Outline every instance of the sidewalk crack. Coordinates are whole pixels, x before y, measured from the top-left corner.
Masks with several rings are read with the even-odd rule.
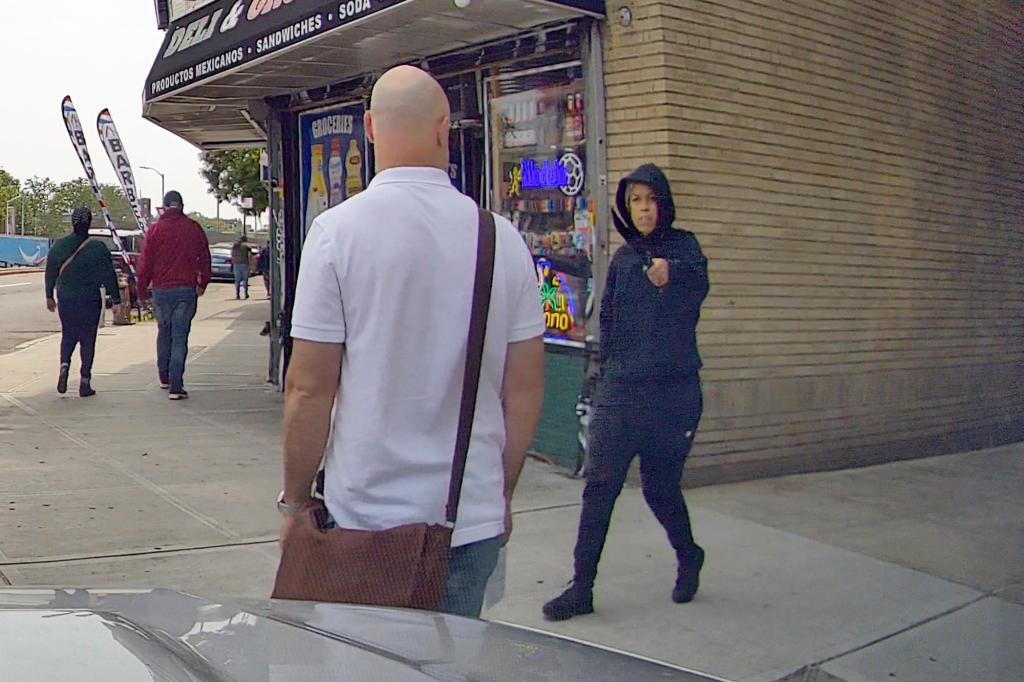
[[[53,557],[44,557],[20,560],[5,560],[0,563],[0,569],[33,566],[55,565],[75,563],[90,563],[114,559],[135,558],[158,556],[169,556],[201,552],[205,552],[244,547],[258,547],[266,545],[276,544],[279,539],[275,536],[262,536],[233,542],[207,544],[144,550],[140,549],[109,552],[101,554],[70,555]]]
[[[984,600],[996,596],[994,592],[985,592],[961,604],[932,615],[845,651],[833,655],[805,666],[781,678],[782,681],[799,680],[815,680],[811,676],[824,666],[836,660],[862,651],[918,628],[949,616],[966,609]]]

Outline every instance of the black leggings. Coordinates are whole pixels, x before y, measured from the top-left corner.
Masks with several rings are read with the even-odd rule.
[[[81,295],[58,296],[58,311],[62,326],[61,353],[60,360],[62,364],[70,364],[76,345],[80,346],[81,368],[81,377],[91,378],[99,322],[102,306],[98,292]]]
[[[683,467],[690,451],[703,409],[702,391],[699,376],[694,375],[666,385],[638,385],[622,391],[605,388],[590,428],[591,450],[575,553],[575,582],[590,589],[594,583],[616,501],[624,485],[631,462],[639,454],[643,495],[649,507],[663,527],[680,562],[690,559],[699,548],[694,540],[688,511],[681,489]]]

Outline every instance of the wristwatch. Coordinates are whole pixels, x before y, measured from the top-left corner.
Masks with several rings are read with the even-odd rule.
[[[289,505],[284,502],[284,498],[285,494],[283,490],[279,494],[276,502],[279,513],[283,516],[289,516],[295,514],[301,509],[302,505]]]

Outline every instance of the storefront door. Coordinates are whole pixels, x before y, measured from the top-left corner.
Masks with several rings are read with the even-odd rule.
[[[482,198],[485,148],[484,123],[479,102],[477,82],[475,74],[464,74],[448,79],[443,79],[441,83],[448,97],[452,115],[452,129],[450,139],[449,172],[453,185],[463,193],[480,203]]]

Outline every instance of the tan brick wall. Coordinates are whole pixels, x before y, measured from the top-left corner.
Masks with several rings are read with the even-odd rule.
[[[646,160],[660,164],[673,182],[682,225],[697,234],[710,260],[711,292],[700,327],[707,410],[692,466],[750,473],[948,451],[1024,436],[1024,218],[1024,20],[1009,0],[674,0],[635,0],[633,25],[626,29],[610,19],[605,32],[609,185]]]

